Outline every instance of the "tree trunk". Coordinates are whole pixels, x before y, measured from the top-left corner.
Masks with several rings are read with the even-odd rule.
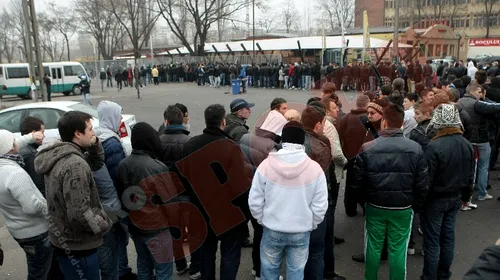
[[[70,48],[69,41],[67,37],[68,36],[65,36],[67,51],[67,55],[68,61],[71,61],[70,52]]]

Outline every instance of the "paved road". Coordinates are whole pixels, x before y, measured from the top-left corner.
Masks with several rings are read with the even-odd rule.
[[[229,88],[220,89],[202,88],[189,84],[178,84],[168,85],[162,84],[156,87],[150,86],[142,90],[142,99],[138,100],[133,89],[125,89],[119,93],[114,89],[108,89],[104,92],[94,92],[94,105],[100,100],[107,99],[117,102],[122,105],[124,113],[135,114],[138,120],[148,122],[154,127],[158,127],[163,120],[162,114],[167,105],[179,102],[187,105],[190,115],[193,135],[199,134],[204,127],[203,111],[206,106],[213,103],[220,103],[228,106],[235,96],[223,93]],[[460,279],[471,265],[479,253],[487,246],[494,243],[500,236],[500,224],[498,220],[500,213],[500,202],[494,200],[480,203],[477,210],[459,214],[457,223],[455,256],[452,279]],[[363,217],[347,218],[340,202],[336,215],[336,236],[346,237],[346,243],[336,248],[337,272],[345,276],[349,279],[363,279],[364,265],[351,261],[351,254],[363,252]],[[6,257],[4,264],[0,269],[0,280],[17,280],[26,279],[26,266],[23,252],[9,234],[2,219],[0,217],[0,241]],[[311,93],[302,91],[262,90],[250,90],[248,94],[243,96],[247,101],[257,103],[248,122],[251,128],[260,116],[264,114],[273,98],[279,96],[283,97],[289,101],[290,107],[301,106],[292,102],[303,103],[311,97]],[[243,249],[238,279],[245,280],[254,279],[251,275],[251,249]],[[422,268],[423,258],[417,250],[417,255],[408,257],[408,279],[418,279]],[[494,196],[499,196],[500,192],[496,186],[500,186],[498,179],[499,173],[493,171],[491,183],[495,186],[491,192]],[[1,103],[6,106],[10,106],[26,102],[15,98],[4,98]],[[382,262],[380,272],[380,279],[388,279],[388,262]],[[130,264],[135,268],[135,253],[132,243],[129,247]],[[353,104],[348,102],[353,99],[352,94],[344,99],[344,109],[348,109]],[[79,100],[76,96],[64,97],[56,97],[52,100]],[[174,279],[188,279],[188,276],[179,277],[175,276]],[[421,245],[421,236],[417,240]],[[342,200],[343,191],[338,201]]]

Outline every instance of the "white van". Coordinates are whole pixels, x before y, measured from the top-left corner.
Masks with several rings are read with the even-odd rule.
[[[65,95],[69,95],[72,93],[76,95],[80,94],[80,90],[77,85],[80,81],[80,75],[88,75],[81,63],[75,62],[48,62],[43,63],[44,73],[50,75],[52,85],[51,88],[53,93],[62,93]],[[5,95],[16,95],[25,99],[32,99],[31,89],[31,85],[29,77],[29,65],[26,63],[20,63],[18,64],[0,64],[0,96]],[[38,76],[38,72],[35,67],[35,76]],[[36,87],[39,87],[38,82]]]

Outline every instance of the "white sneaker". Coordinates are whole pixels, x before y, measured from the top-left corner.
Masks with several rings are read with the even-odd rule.
[[[488,194],[487,194],[483,197],[478,197],[478,200],[481,201],[489,200],[493,199],[493,196],[492,196]]]
[[[253,275],[251,276],[256,276],[256,272],[253,268],[251,274]]]
[[[463,211],[470,211],[473,209],[470,207],[466,204],[462,204],[460,210]]]
[[[476,204],[470,203],[472,202],[467,202],[467,206],[473,209],[477,209],[478,207],[478,205]]]
[[[413,248],[409,247],[407,250],[407,254],[410,255],[415,255],[415,248]]]
[[[201,273],[199,272],[196,273],[189,276],[191,278],[189,279],[196,280],[201,279]]]

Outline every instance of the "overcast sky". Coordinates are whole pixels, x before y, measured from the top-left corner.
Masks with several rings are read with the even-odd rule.
[[[276,16],[280,17],[281,13],[279,12],[280,8],[282,8],[285,1],[292,3],[296,8],[298,12],[303,25],[304,25],[306,20],[306,16],[308,13],[311,20],[312,21],[316,15],[314,13],[314,7],[316,4],[316,0],[309,1],[295,0],[263,0],[266,5],[270,6],[270,10],[274,11],[278,11]],[[35,7],[37,11],[45,11],[49,7],[48,3],[51,1],[45,0],[35,0]],[[70,0],[71,1],[53,1],[58,5],[71,7],[74,2]],[[0,0],[0,7],[8,5],[10,1],[23,1],[21,0]],[[262,18],[262,13],[256,8],[256,22]],[[245,20],[245,11],[242,11],[242,15],[241,20]],[[250,23],[252,19],[250,14]],[[160,17],[161,21],[164,20]]]

